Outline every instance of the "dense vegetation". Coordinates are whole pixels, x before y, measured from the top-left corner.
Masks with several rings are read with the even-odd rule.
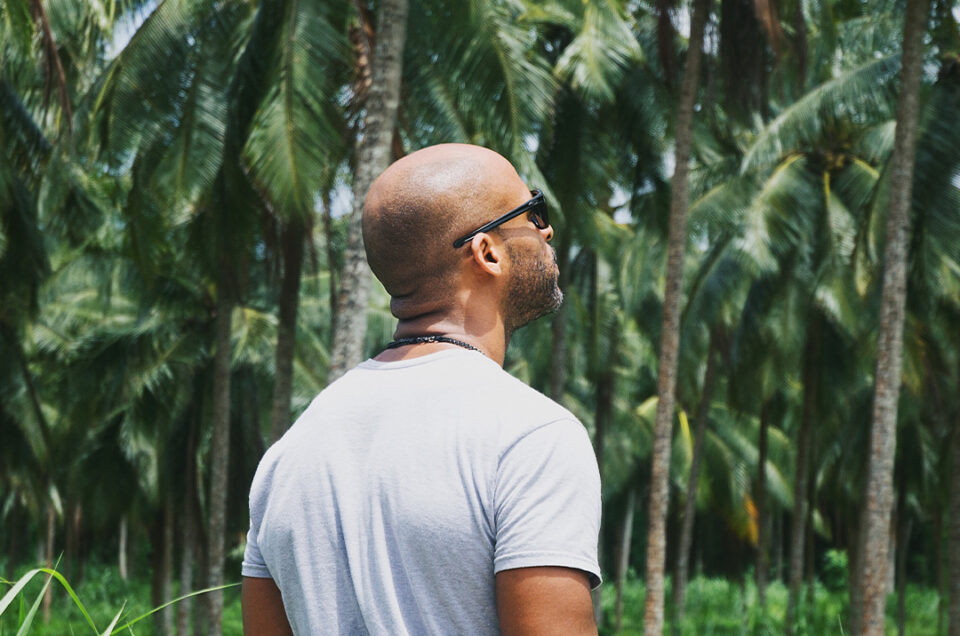
[[[247,521],[246,492],[260,455],[331,379],[389,341],[393,326],[386,297],[359,260],[355,209],[372,175],[391,158],[436,142],[461,141],[491,146],[512,160],[528,183],[547,192],[566,303],[558,313],[515,334],[505,367],[574,411],[592,434],[603,479],[602,565],[609,584],[598,601],[603,630],[737,631],[883,633],[882,601],[896,589],[886,613],[889,630],[960,634],[960,155],[960,8],[951,0],[697,0],[692,3],[585,0],[358,1],[238,0],[0,0],[0,575],[12,580],[30,566],[55,565],[79,591],[105,601],[103,627],[118,610],[119,597],[94,591],[106,580],[139,607],[160,606],[175,593],[236,581]],[[155,615],[154,633],[220,633],[223,593],[211,593]],[[236,623],[236,593],[227,591],[227,630]],[[870,612],[880,594],[880,632]],[[54,593],[63,617],[71,600]]]
[[[777,580],[767,590],[769,602],[762,613],[757,602],[756,587],[752,581],[697,576],[690,580],[686,612],[682,620],[681,634],[783,634],[788,592],[786,586]],[[104,629],[119,612],[121,616],[118,626],[151,610],[149,577],[120,580],[114,567],[94,563],[85,575],[78,597],[97,629]],[[847,621],[848,607],[845,596],[834,580],[818,581],[798,620],[796,633],[813,635],[850,633]],[[619,629],[614,629],[612,618],[615,612],[616,592],[612,584],[605,585],[602,598],[603,612],[612,619],[601,634],[617,633],[626,636],[640,634],[643,630],[644,589],[641,581],[630,577],[625,586],[625,612]],[[936,634],[938,622],[938,596],[932,588],[909,584],[906,591],[906,601],[911,610],[906,619],[906,634]],[[36,618],[29,633],[41,636],[94,633],[86,628],[84,617],[73,602],[66,600],[58,604],[48,624]],[[230,589],[226,594],[223,618],[223,633],[227,636],[238,636],[242,633],[238,590]],[[15,608],[0,618],[0,635],[15,634],[18,615]],[[157,633],[148,619],[133,625],[133,633],[144,636]],[[41,589],[40,584],[29,588],[24,602],[27,608]],[[668,616],[666,630],[673,629],[673,620]]]

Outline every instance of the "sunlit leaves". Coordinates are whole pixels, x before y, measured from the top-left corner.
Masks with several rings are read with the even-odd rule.
[[[167,130],[175,128],[192,74],[192,63],[197,52],[192,45],[196,43],[198,16],[204,9],[202,2],[190,0],[163,0],[132,36],[127,45],[112,62],[96,99],[96,111],[102,122],[98,141],[119,161],[124,161],[122,152],[148,145]]]
[[[612,100],[615,88],[629,64],[638,62],[642,55],[639,45],[618,5],[610,0],[598,0],[590,3],[576,3],[583,13],[575,23],[579,28],[573,41],[565,48],[556,65],[555,71],[560,79],[569,82],[572,88],[590,98]]]
[[[330,7],[323,3],[299,1],[290,3],[280,34],[273,75],[265,98],[253,121],[251,132],[244,151],[244,160],[250,166],[249,173],[257,188],[264,193],[278,214],[304,217],[313,210],[316,194],[331,177],[344,152],[343,117],[338,110],[336,80],[347,63],[348,46],[344,36],[331,22]]]
[[[740,171],[746,172],[779,160],[792,151],[803,150],[816,146],[838,127],[864,127],[892,118],[895,101],[893,81],[899,66],[899,56],[888,56],[868,62],[818,86],[788,107],[761,131],[744,157]]]
[[[417,34],[409,38],[405,53],[405,79],[422,109],[410,123],[432,127],[434,120],[445,129],[466,131],[470,142],[489,146],[503,153],[517,164],[522,174],[538,182],[539,172],[525,146],[527,135],[535,134],[552,111],[557,84],[544,57],[535,52],[538,35],[535,25],[527,19],[525,5],[520,1],[473,0],[462,3],[426,2],[411,5],[410,23],[418,25]],[[411,136],[420,135],[414,126],[408,126]]]

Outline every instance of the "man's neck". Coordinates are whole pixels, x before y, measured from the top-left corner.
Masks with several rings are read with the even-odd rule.
[[[441,336],[455,340],[475,348],[501,366],[503,365],[507,343],[505,334],[501,325],[499,329],[492,329],[480,334],[467,330],[460,321],[444,320],[438,321],[400,320],[394,335],[394,341],[427,336]],[[385,350],[374,358],[379,361],[394,361],[419,357],[440,351],[462,346],[454,343],[438,342],[421,342],[408,344]]]

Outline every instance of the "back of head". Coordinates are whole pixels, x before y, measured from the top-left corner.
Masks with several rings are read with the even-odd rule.
[[[466,247],[457,249],[452,246],[454,240],[502,213],[525,187],[511,164],[499,154],[481,147],[463,144],[442,144],[417,151],[395,162],[376,180],[367,195],[363,213],[363,234],[367,258],[372,270],[392,297],[391,310],[397,318],[404,320],[429,311],[443,311],[460,284],[460,268]]]

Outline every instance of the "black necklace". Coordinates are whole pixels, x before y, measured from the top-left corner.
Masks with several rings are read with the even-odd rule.
[[[444,343],[451,344],[477,352],[483,353],[479,348],[462,341],[449,337],[438,335],[423,335],[421,336],[416,336],[401,338],[395,340],[386,345],[385,349],[391,349],[408,345],[424,343]]]

